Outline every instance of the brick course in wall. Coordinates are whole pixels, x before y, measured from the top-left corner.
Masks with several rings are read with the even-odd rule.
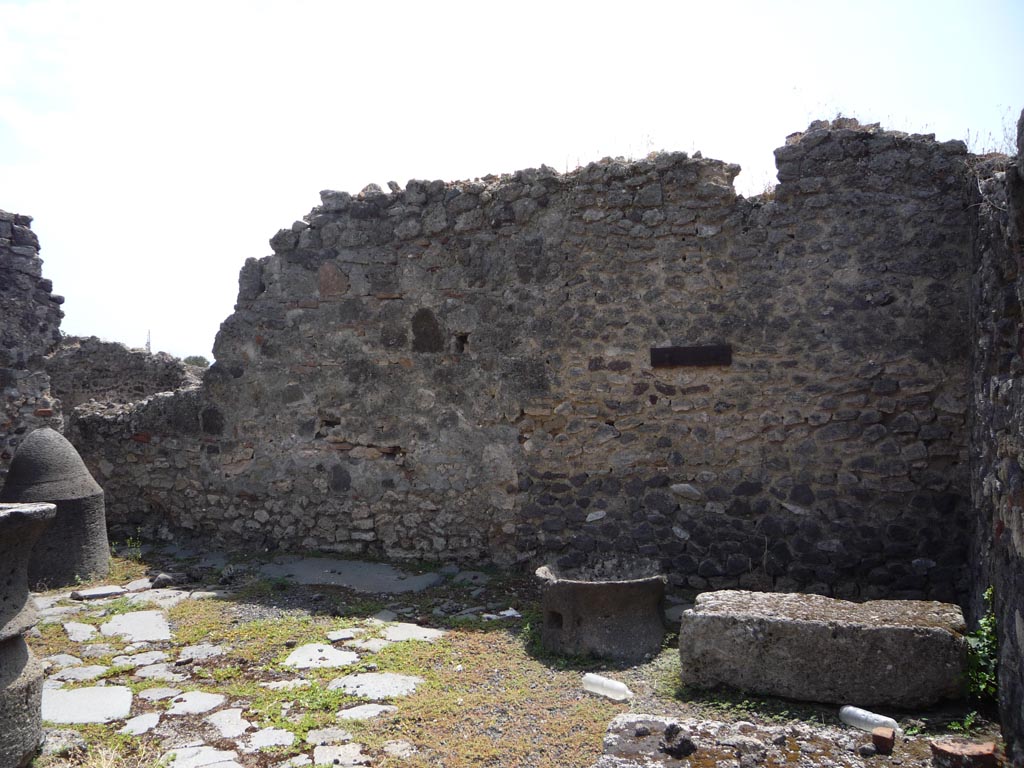
[[[382,554],[389,557],[510,563],[554,559],[566,566],[605,552],[636,552],[660,559],[675,587],[801,589],[854,598],[895,596],[955,599],[965,588],[968,282],[973,268],[965,146],[838,121],[814,124],[776,151],[780,182],[773,199],[738,197],[731,183],[739,167],[687,154],[661,154],[636,162],[605,161],[562,175],[547,168],[459,183],[409,181],[404,190],[322,193],[322,205],[271,240],[275,255],[245,262],[235,312],[223,323],[202,389],[80,415],[75,441],[105,487],[111,524],[189,534],[236,545]],[[652,367],[651,347],[731,346],[731,365]]]

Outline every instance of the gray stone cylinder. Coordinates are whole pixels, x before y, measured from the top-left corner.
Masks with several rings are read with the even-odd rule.
[[[106,576],[109,571],[109,546],[107,538],[103,489],[95,481],[76,450],[62,435],[52,429],[44,428],[32,432],[20,445],[11,464],[0,498],[0,502],[16,503],[49,502],[56,504],[56,517],[52,525],[36,546],[28,566],[29,584],[34,588],[42,586],[49,588],[74,585],[77,581]]]
[[[544,617],[541,632],[541,644],[547,651],[567,655],[592,655],[624,662],[640,662],[645,656],[660,652],[664,634],[662,610],[666,578],[658,572],[658,563],[622,558],[612,558],[589,566],[561,572],[553,565],[542,566],[534,572],[541,583],[541,606]]]
[[[28,589],[27,567],[33,544],[57,514],[54,504],[37,503],[16,505],[0,504],[0,768],[21,768],[29,764],[42,740],[41,699],[43,678],[42,667],[33,656],[24,639],[24,633],[36,624],[37,616],[35,606]]]

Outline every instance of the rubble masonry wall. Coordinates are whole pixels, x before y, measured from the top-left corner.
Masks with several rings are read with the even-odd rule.
[[[71,438],[106,491],[111,526],[200,536],[222,544],[504,564],[552,559],[567,567],[598,552],[634,552],[661,559],[673,585],[697,589],[735,587],[815,591],[850,598],[893,596],[954,599],[965,590],[969,291],[973,259],[964,144],[887,132],[844,120],[813,124],[776,151],[780,182],[773,199],[737,197],[731,184],[738,167],[686,154],[659,154],[637,162],[602,161],[563,175],[546,168],[468,182],[409,182],[404,190],[322,193],[322,205],[271,240],[274,255],[245,262],[235,311],[222,326],[202,389],[150,397],[132,406],[83,407]],[[731,366],[653,368],[650,347],[731,344]]]
[[[2,396],[0,415],[0,486],[17,446],[27,433],[37,428],[47,426],[60,430],[63,423],[60,404],[51,393],[49,379],[42,366],[42,358],[60,341],[59,326],[63,313],[60,308],[62,297],[53,295],[51,281],[43,278],[38,239],[31,229],[31,217],[0,210],[0,352],[0,389]]]

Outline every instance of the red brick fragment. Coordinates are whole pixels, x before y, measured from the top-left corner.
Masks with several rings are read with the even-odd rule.
[[[37,417],[52,417],[54,414],[54,410],[50,408],[36,408],[33,414]]]
[[[147,443],[151,442],[151,434],[144,432],[140,432],[132,435],[131,439],[136,442],[141,443]]]
[[[895,744],[895,732],[893,728],[881,726],[872,729],[872,742],[879,754],[891,754]]]
[[[995,744],[992,742],[976,743],[963,738],[955,737],[936,741],[930,743],[933,760],[933,765],[937,768],[995,768],[997,761]]]

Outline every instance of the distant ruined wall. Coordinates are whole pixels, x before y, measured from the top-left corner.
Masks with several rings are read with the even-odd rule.
[[[45,360],[46,370],[50,377],[53,394],[61,400],[67,417],[72,419],[74,407],[94,400],[100,403],[132,403],[156,393],[170,391],[199,385],[201,370],[163,352],[151,354],[141,349],[130,349],[121,343],[103,341],[95,337],[64,337],[57,348]]]
[[[978,217],[972,322],[974,353],[971,419],[971,460],[973,516],[975,521],[971,606],[976,617],[982,612],[981,591],[993,585],[999,640],[999,694],[1004,733],[1016,766],[1024,765],[1024,574],[1024,326],[1024,112],[1018,124],[1018,152],[1015,159],[997,158],[978,164],[975,207]]]
[[[968,319],[972,250],[965,147],[840,121],[814,124],[776,151],[780,183],[773,200],[743,199],[731,187],[738,167],[686,154],[661,154],[636,162],[602,161],[563,176],[547,168],[459,183],[410,181],[404,190],[322,193],[322,206],[271,240],[275,254],[244,265],[235,312],[223,323],[203,388],[81,414],[74,441],[104,486],[112,525],[250,546],[506,563],[554,558],[566,566],[599,552],[628,551],[660,558],[674,586],[802,589],[855,598],[886,595],[954,599],[965,590],[967,471]],[[731,366],[652,368],[650,347],[731,344]]]
[[[31,217],[0,210],[0,387],[3,397],[0,415],[0,486],[17,446],[29,431],[46,426],[62,430],[61,404],[51,394],[49,378],[43,369],[42,358],[60,341],[59,326],[63,313],[60,308],[63,298],[52,294],[52,282],[43,278],[38,239],[31,229]]]

